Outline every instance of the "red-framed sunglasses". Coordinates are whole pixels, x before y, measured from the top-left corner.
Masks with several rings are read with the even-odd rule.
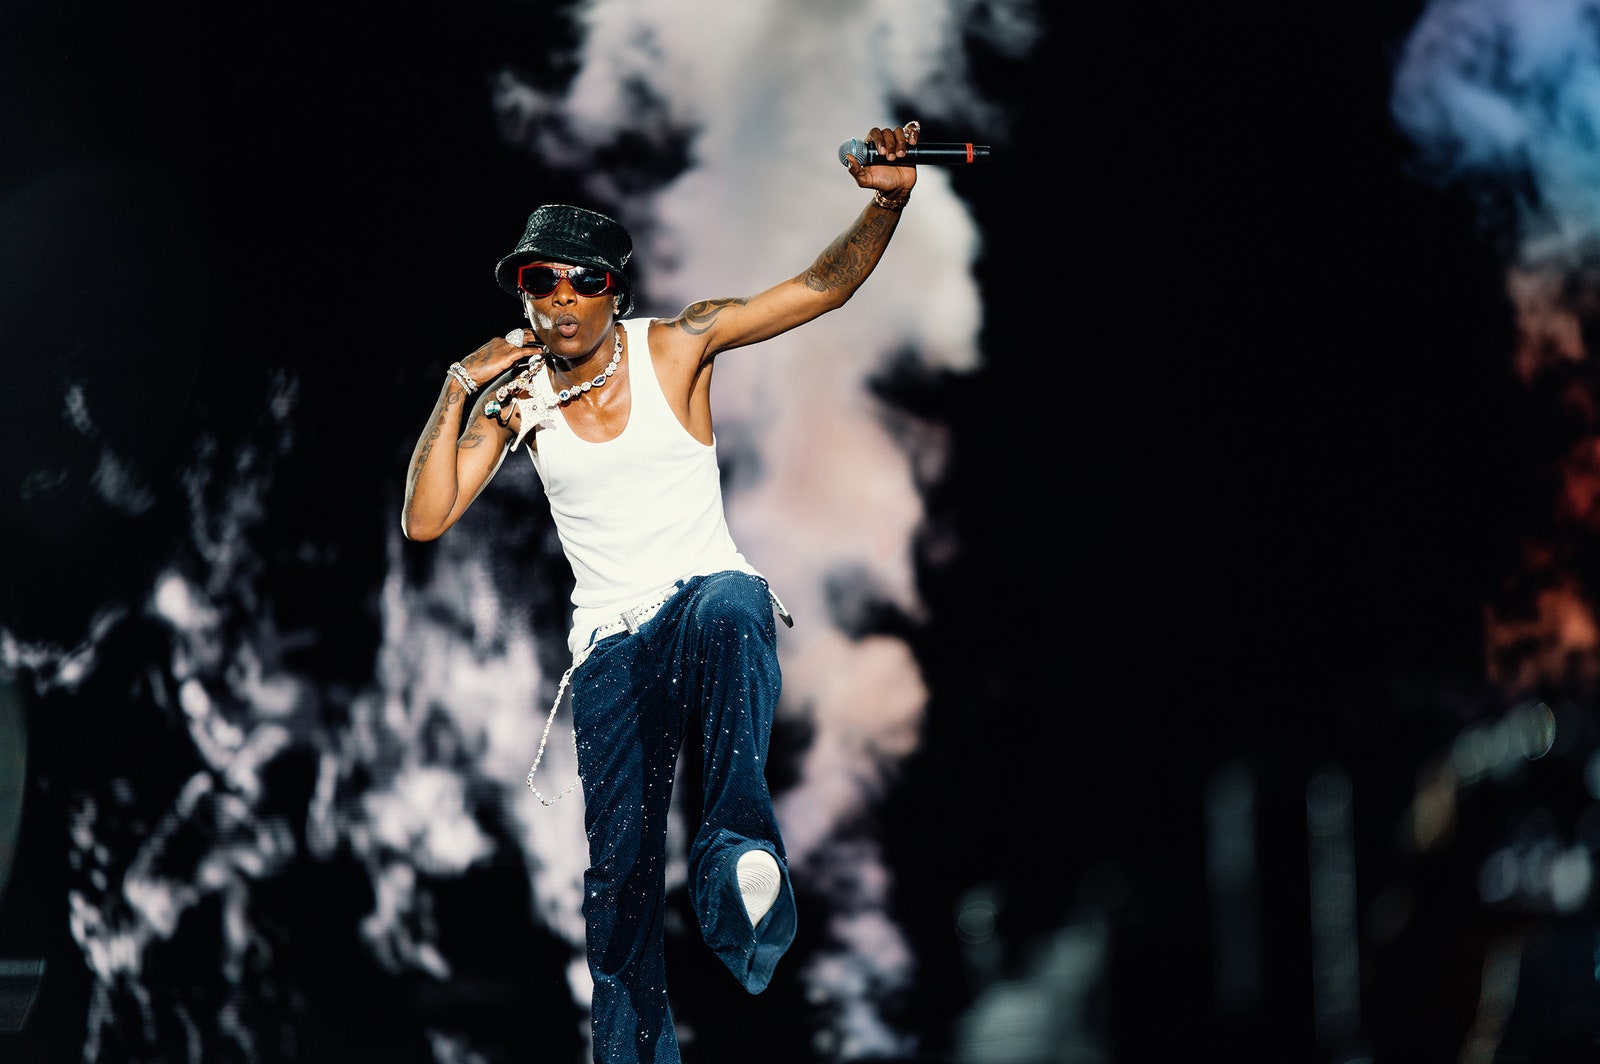
[[[612,273],[582,267],[556,268],[545,265],[529,264],[519,268],[517,274],[517,288],[537,298],[546,297],[554,291],[564,276],[575,291],[582,296],[598,296],[609,290],[613,285]]]

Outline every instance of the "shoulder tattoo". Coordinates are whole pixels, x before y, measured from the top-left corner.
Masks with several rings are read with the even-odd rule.
[[[743,298],[721,298],[721,299],[697,301],[685,308],[678,317],[664,323],[670,328],[679,329],[693,335],[700,335],[708,331],[724,308],[730,306],[743,306],[747,301]]]

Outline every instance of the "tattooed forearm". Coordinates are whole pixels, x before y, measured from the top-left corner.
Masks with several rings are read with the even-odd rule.
[[[677,318],[664,323],[670,328],[680,329],[692,335],[701,335],[708,331],[724,308],[730,306],[743,306],[747,301],[743,298],[723,298],[712,300],[702,300],[688,306]]]
[[[419,442],[415,455],[411,464],[410,477],[410,490],[414,491],[423,470],[426,466],[432,451],[441,434],[442,426],[436,416],[427,433]]]
[[[870,272],[885,248],[898,216],[885,216],[877,212],[870,212],[853,228],[837,237],[802,276],[803,283],[813,291],[822,292],[838,289],[855,289]]]
[[[458,448],[462,450],[475,449],[491,439],[488,435],[475,429],[464,434],[458,442]]]
[[[461,393],[447,391],[436,405],[431,419],[423,435],[419,438],[410,466],[408,481],[408,494],[414,492],[437,444],[443,435],[446,421],[453,408],[458,406],[464,397]]]

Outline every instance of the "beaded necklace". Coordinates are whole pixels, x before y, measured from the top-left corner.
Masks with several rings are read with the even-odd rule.
[[[494,398],[484,405],[485,416],[498,418],[510,393],[515,390],[526,391],[543,401],[538,403],[541,415],[594,388],[603,387],[619,368],[623,347],[621,331],[616,329],[614,347],[610,362],[603,371],[592,378],[558,392],[553,392],[543,376],[544,354],[536,354],[518,376],[497,390]]]

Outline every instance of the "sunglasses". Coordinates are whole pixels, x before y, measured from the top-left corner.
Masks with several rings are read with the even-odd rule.
[[[548,266],[529,264],[519,268],[517,274],[517,288],[537,298],[546,297],[554,291],[562,278],[566,278],[574,291],[583,296],[598,296],[609,290],[613,285],[612,273],[581,267],[559,269]]]

